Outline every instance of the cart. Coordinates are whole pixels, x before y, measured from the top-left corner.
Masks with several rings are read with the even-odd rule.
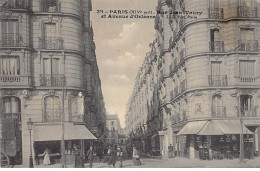
[[[22,164],[22,147],[21,142],[22,144],[21,137],[20,124],[19,119],[18,119],[14,116],[7,115],[3,115],[5,116],[0,118],[0,127],[1,131],[0,138],[0,142],[1,162],[1,167],[8,167],[12,166],[16,164]]]

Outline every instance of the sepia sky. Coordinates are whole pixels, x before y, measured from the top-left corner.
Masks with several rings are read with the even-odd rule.
[[[136,74],[144,59],[146,54],[149,50],[149,45],[155,38],[154,19],[113,19],[109,18],[103,19],[100,14],[97,14],[97,10],[137,10],[148,11],[150,10],[155,11],[157,3],[157,0],[92,0],[92,6],[91,19],[94,32],[94,40],[96,44],[96,55],[99,68],[103,94],[108,115],[109,114],[118,114],[122,127],[125,127],[125,115],[126,105],[131,94],[135,81]]]

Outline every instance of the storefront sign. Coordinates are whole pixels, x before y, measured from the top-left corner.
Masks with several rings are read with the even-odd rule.
[[[244,125],[249,126],[260,126],[260,120],[243,120]]]

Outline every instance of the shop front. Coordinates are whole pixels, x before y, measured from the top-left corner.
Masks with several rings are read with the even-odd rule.
[[[62,124],[34,124],[34,132],[33,136],[34,144],[34,151],[36,164],[42,165],[43,159],[43,154],[46,148],[49,152],[51,164],[61,163],[61,151],[62,129]],[[75,145],[79,149],[82,159],[84,159],[85,148],[85,144],[88,144],[88,141],[96,139],[96,137],[83,125],[75,125],[72,123],[64,123],[64,129],[65,153],[65,161],[66,165],[75,165]]]
[[[183,138],[183,151],[187,150],[187,155],[190,158],[197,158],[205,160],[220,159],[225,159],[223,158],[229,159],[238,158],[240,154],[240,135],[243,129],[245,159],[246,158],[251,158],[254,156],[253,147],[253,133],[247,128],[242,124],[242,128],[239,120],[210,120],[208,121],[200,121],[188,122],[183,128],[177,135]]]

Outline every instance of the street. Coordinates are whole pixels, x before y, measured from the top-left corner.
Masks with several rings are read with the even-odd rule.
[[[126,168],[217,168],[259,168],[260,166],[260,157],[256,157],[253,159],[249,160],[245,159],[243,163],[239,163],[239,159],[227,160],[229,159],[221,160],[203,160],[195,159],[193,160],[185,158],[181,158],[177,157],[178,158],[167,159],[169,158],[159,159],[145,158],[141,158],[142,164],[141,166],[134,166],[132,162],[132,160],[124,160],[123,163],[123,167]],[[94,162],[93,164],[93,168],[109,168],[108,164],[106,163]],[[40,165],[35,166],[35,168],[58,168],[61,166],[57,164],[53,165],[46,166]],[[27,166],[23,166],[19,165],[20,166],[15,166],[15,168],[25,167]],[[116,168],[119,168],[119,162],[116,163]],[[86,163],[85,166],[87,168],[89,167],[89,163]],[[73,166],[72,166],[68,166],[66,167],[73,168]]]

